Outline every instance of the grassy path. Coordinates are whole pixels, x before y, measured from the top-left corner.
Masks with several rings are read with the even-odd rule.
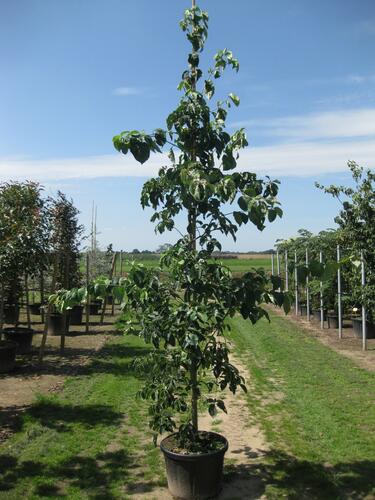
[[[56,498],[60,496],[71,499],[100,499],[127,498],[129,493],[146,491],[153,485],[164,484],[164,474],[159,455],[159,450],[152,446],[150,436],[147,432],[147,420],[145,407],[141,401],[135,400],[135,395],[142,382],[135,377],[130,365],[135,356],[142,355],[146,350],[141,341],[136,338],[118,336],[113,338],[87,368],[87,372],[77,377],[68,379],[61,394],[41,399],[26,412],[20,421],[20,431],[0,447],[0,498],[13,499]]]
[[[237,353],[248,368],[252,382],[248,397],[251,412],[261,424],[273,449],[269,456],[268,464],[260,468],[260,472],[269,483],[267,490],[269,496],[279,498],[284,492],[290,498],[330,498],[363,498],[368,494],[375,493],[375,375],[357,367],[349,360],[332,351],[304,333],[297,327],[284,318],[273,315],[270,326],[265,320],[253,326],[239,318],[233,320],[232,339],[235,343]]]

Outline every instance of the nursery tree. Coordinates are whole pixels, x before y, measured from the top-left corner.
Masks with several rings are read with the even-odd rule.
[[[74,206],[73,201],[68,199],[63,193],[59,191],[56,199],[52,200],[50,212],[52,228],[50,240],[53,254],[55,259],[54,264],[57,268],[55,273],[56,289],[64,288],[68,289],[79,286],[82,280],[80,269],[80,247],[82,234],[84,229],[78,222],[78,209]]]
[[[37,183],[31,182],[20,183],[15,182],[0,184],[0,280],[3,292],[1,297],[10,305],[17,305],[22,291],[22,276],[27,275],[32,276],[40,273],[47,265],[48,247],[48,235],[49,225],[45,202],[41,196],[42,189]]]
[[[276,198],[278,191],[278,181],[258,179],[255,173],[235,171],[240,150],[248,145],[244,128],[230,134],[224,128],[229,109],[240,104],[240,98],[231,93],[210,108],[209,104],[215,94],[215,81],[221,78],[226,68],[239,71],[239,63],[229,49],[220,50],[214,57],[213,65],[205,77],[199,66],[201,53],[207,37],[208,15],[196,6],[186,11],[180,25],[191,45],[187,66],[178,88],[183,94],[178,106],[166,119],[166,128],[159,128],[150,134],[143,131],[125,131],[114,137],[114,147],[124,154],[131,153],[138,162],[145,163],[152,153],[160,153],[168,146],[169,164],[161,168],[157,177],[145,182],[141,196],[141,205],[155,210],[151,219],[159,233],[176,229],[181,236],[160,259],[160,268],[148,269],[140,265],[133,266],[125,283],[126,331],[138,334],[155,347],[146,361],[149,378],[141,395],[151,400],[150,412],[152,429],[156,432],[172,431],[176,426],[175,414],[184,414],[178,435],[190,450],[194,450],[199,440],[198,429],[198,399],[204,400],[211,415],[215,415],[217,408],[226,411],[223,400],[215,395],[215,390],[228,388],[234,393],[239,386],[245,388],[243,379],[229,358],[229,347],[224,334],[229,327],[228,319],[238,312],[253,323],[268,314],[262,307],[262,302],[288,306],[288,298],[278,291],[281,282],[275,276],[270,286],[268,276],[261,270],[248,272],[239,278],[234,278],[229,269],[213,256],[213,251],[222,249],[217,234],[235,238],[239,227],[250,223],[260,230],[264,229],[267,220],[272,222],[283,213]],[[176,215],[186,213],[186,232],[176,227]],[[164,280],[162,271],[168,271],[168,278]]]
[[[330,194],[340,201],[342,208],[335,221],[340,226],[340,234],[343,247],[351,254],[352,260],[356,266],[352,267],[351,282],[353,297],[359,306],[363,301],[366,307],[369,320],[375,323],[375,202],[375,173],[359,166],[351,160],[348,164],[354,183],[354,187],[349,187],[332,185],[327,188],[317,183],[317,187]],[[366,265],[366,284],[363,290],[360,285],[359,260],[362,251]]]

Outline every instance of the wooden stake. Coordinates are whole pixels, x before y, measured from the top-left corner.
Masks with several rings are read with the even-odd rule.
[[[320,281],[320,306],[321,324],[321,329],[324,329],[324,306],[323,287],[323,283],[324,282]],[[323,264],[323,254],[321,250],[320,253],[320,263]]]
[[[40,347],[38,359],[38,363],[42,363],[47,336],[48,332],[48,326],[50,314],[51,314],[52,306],[49,302],[48,304],[47,313],[46,312],[45,319],[44,328],[42,340]],[[54,264],[53,275],[51,286],[51,292],[52,294],[55,290],[57,274],[58,260],[58,256],[59,255],[55,254]]]
[[[288,292],[289,290],[289,277],[288,260],[288,252],[289,251],[285,250],[285,291]]]
[[[366,311],[365,306],[362,302],[362,347],[363,351],[367,351],[367,335],[366,326],[367,328],[366,321]],[[366,283],[365,268],[365,264],[363,250],[361,253],[361,281],[362,289],[363,291]]]
[[[298,315],[299,305],[299,296],[298,291],[299,293],[298,284],[298,277],[297,258],[297,252],[295,251],[294,259],[295,265],[295,270],[294,268],[295,276],[295,312],[296,316]]]
[[[26,303],[26,307],[27,323],[29,330],[31,327],[31,322],[29,306],[29,296],[28,279],[27,274],[25,274],[25,287]]]
[[[123,275],[123,252],[121,249],[120,254],[120,277],[124,276]]]
[[[0,307],[0,341],[2,338],[2,334],[4,323],[4,286],[1,282],[0,286],[1,288]]]
[[[60,350],[62,354],[64,350],[66,334],[67,333],[69,329],[68,316],[68,311],[64,309],[63,316],[63,331],[61,335],[60,344]],[[64,258],[65,276],[64,283],[64,287],[66,291],[69,287],[69,279],[70,261],[68,252],[66,252]]]
[[[307,270],[306,281],[306,305],[307,313],[306,311],[307,316],[307,320],[310,321],[310,300],[309,281],[309,274]],[[309,257],[308,250],[306,247],[306,265],[307,269],[309,265]]]
[[[337,284],[338,308],[338,315],[339,335],[339,339],[342,339],[342,300],[341,279],[341,269],[340,265],[341,255],[340,247],[341,246],[337,245],[337,261],[338,265],[337,276],[337,280],[338,286]]]
[[[44,274],[42,270],[40,277],[40,292],[41,310],[41,320],[43,324],[45,320],[45,315],[43,305],[44,307]]]
[[[107,299],[105,296],[103,303],[102,311],[101,315],[100,324],[102,325],[104,321],[104,317],[106,309],[107,303]],[[111,267],[109,279],[112,279],[113,277],[114,270],[116,261],[116,257],[117,253],[115,252],[113,257]]]
[[[89,253],[87,250],[86,257],[86,330],[85,328],[86,333],[89,333],[89,306],[90,302],[89,289]]]

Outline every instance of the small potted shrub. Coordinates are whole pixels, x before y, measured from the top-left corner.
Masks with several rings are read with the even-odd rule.
[[[229,345],[225,337],[229,326],[228,319],[238,313],[253,323],[268,316],[261,303],[275,303],[289,308],[288,296],[278,291],[282,281],[277,277],[270,278],[263,269],[253,270],[237,277],[212,253],[222,248],[216,234],[235,238],[238,227],[251,222],[261,231],[267,220],[271,222],[283,214],[277,200],[278,182],[269,180],[263,181],[250,172],[230,172],[236,167],[239,150],[248,145],[243,128],[230,135],[225,130],[225,120],[230,106],[239,104],[239,98],[232,93],[211,110],[208,102],[215,93],[215,80],[220,78],[226,66],[238,71],[238,62],[227,48],[217,53],[205,80],[199,66],[199,59],[207,34],[208,15],[196,6],[186,11],[181,26],[192,46],[188,59],[188,69],[184,72],[179,88],[184,92],[178,106],[167,118],[166,129],[157,129],[153,134],[137,131],[125,131],[114,138],[115,149],[125,154],[131,152],[136,160],[143,164],[155,152],[168,145],[171,165],[160,169],[159,176],[146,182],[142,190],[141,205],[155,209],[152,218],[159,233],[175,229],[175,217],[186,215],[186,232],[179,231],[180,239],[161,256],[159,267],[147,268],[140,263],[133,265],[124,283],[124,331],[139,335],[153,347],[149,356],[138,362],[139,369],[143,367],[146,380],[141,396],[150,401],[150,425],[154,434],[170,433],[160,444],[165,458],[169,490],[175,498],[211,498],[220,492],[224,455],[229,445],[225,437],[199,428],[198,407],[202,406],[213,416],[219,411],[228,411],[219,391],[228,389],[234,393],[239,389],[245,389],[244,379],[229,358]]]
[[[16,182],[0,184],[0,223],[1,231],[0,238],[3,243],[0,248],[0,278],[2,286],[2,322],[14,325],[2,330],[7,341],[14,341],[17,345],[17,352],[21,354],[29,352],[31,348],[33,333],[32,329],[19,327],[19,304],[22,291],[23,276],[33,276],[46,267],[48,248],[48,233],[49,225],[45,202],[41,196],[41,188],[38,184],[31,182],[20,183]]]

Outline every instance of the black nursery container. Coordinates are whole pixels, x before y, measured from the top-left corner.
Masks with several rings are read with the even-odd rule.
[[[69,315],[67,314],[65,322],[63,315],[59,313],[50,313],[48,320],[48,334],[52,336],[59,336],[67,334],[69,329]]]
[[[77,306],[73,306],[71,310],[69,311],[69,315],[70,319],[69,324],[77,326],[82,325],[83,315],[83,306],[79,305],[75,305]]]
[[[362,339],[362,318],[358,317],[353,317],[352,319],[353,331],[356,337]],[[367,321],[366,322],[366,338],[371,339],[375,338],[375,325]]]
[[[15,342],[7,341],[0,341],[0,373],[7,373],[13,370],[15,366],[15,361],[17,345]]]
[[[8,328],[4,328],[3,331],[5,338],[8,341],[14,342],[17,346],[16,351],[17,354],[27,354],[31,352],[32,343],[34,332],[32,329],[24,327],[10,327]]]
[[[160,447],[164,455],[165,460],[169,492],[175,498],[186,500],[198,499],[202,500],[216,497],[220,492],[222,487],[222,483],[224,456],[228,448],[228,442],[224,437],[214,433],[210,434],[221,439],[223,443],[223,447],[218,450],[212,452],[201,454],[181,454],[170,451],[166,445],[166,441],[172,436],[169,436],[161,442]]]
[[[329,313],[327,314],[328,328],[332,329],[336,329],[340,326],[339,325],[338,315],[334,313]]]

